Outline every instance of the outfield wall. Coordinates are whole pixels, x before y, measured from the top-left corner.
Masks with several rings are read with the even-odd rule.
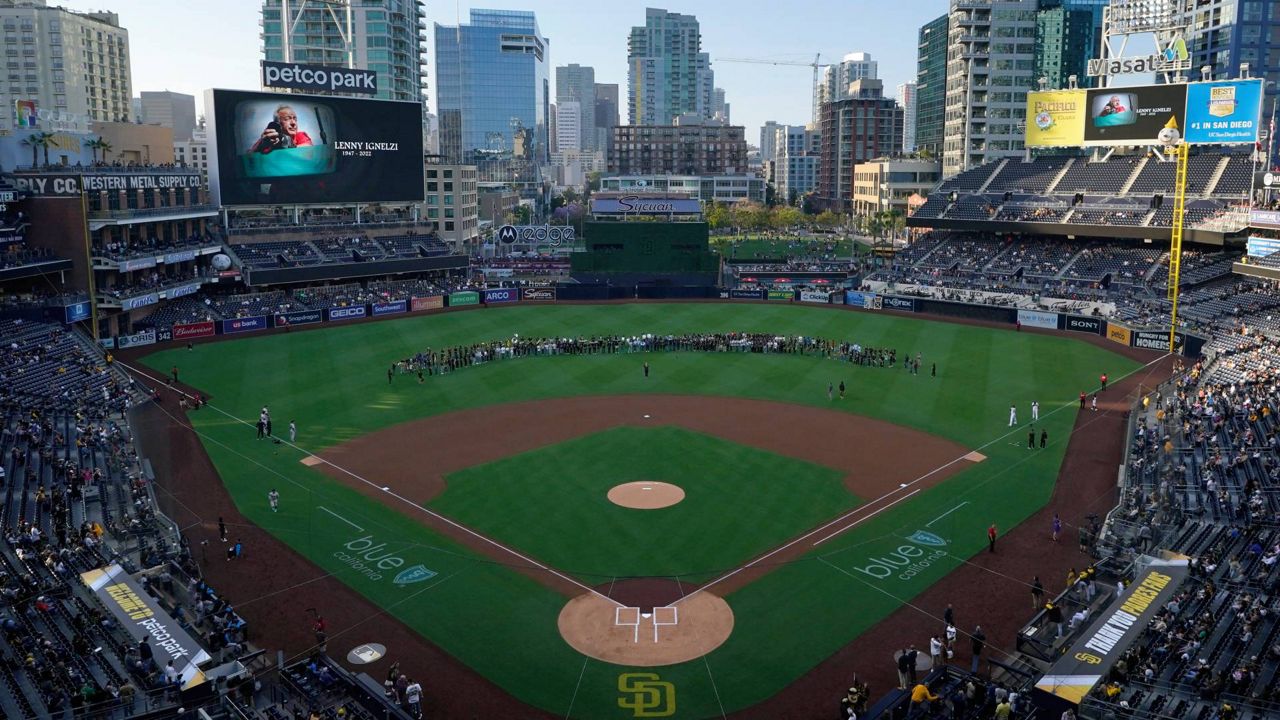
[[[744,301],[838,306],[872,312],[889,311],[970,320],[1046,330],[1102,336],[1123,346],[1159,351],[1168,349],[1169,329],[1132,328],[1100,317],[994,306],[853,290],[815,291],[726,289],[713,287],[652,285],[624,286],[575,284],[556,287],[495,288],[413,297],[396,301],[177,325],[100,341],[105,348],[132,348],[159,343],[178,342],[311,325],[355,321],[463,308],[563,302],[601,302],[635,300],[679,300]],[[1179,331],[1175,341],[1181,355],[1199,357],[1208,339]]]

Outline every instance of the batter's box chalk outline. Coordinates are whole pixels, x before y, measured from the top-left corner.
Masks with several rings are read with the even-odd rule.
[[[633,643],[638,643],[638,633],[642,615],[639,607],[619,606],[615,608],[615,617],[614,626],[633,627]]]

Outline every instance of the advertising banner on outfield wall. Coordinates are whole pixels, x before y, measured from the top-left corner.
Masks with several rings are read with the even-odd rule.
[[[1169,333],[1164,331],[1133,331],[1131,335],[1131,347],[1161,351],[1169,351]],[[1175,350],[1179,351],[1185,346],[1186,336],[1182,333],[1176,333],[1174,337]]]
[[[364,318],[368,316],[367,308],[364,304],[344,307],[331,307],[326,310],[326,320],[331,322],[334,321]]]
[[[319,310],[311,310],[309,311],[298,311],[286,313],[282,313],[275,315],[275,327],[286,327],[317,323],[324,321],[323,311]]]
[[[521,300],[525,302],[543,302],[556,300],[556,289],[549,287],[540,287],[538,288],[523,288],[521,291]]]
[[[403,313],[408,311],[408,300],[398,300],[398,301],[379,303],[375,303],[371,305],[372,314],[374,317],[392,314]]]
[[[1261,79],[1256,79],[1193,83],[1187,86],[1185,141],[1193,144],[1255,143],[1259,140],[1260,118],[1263,92]]]
[[[764,291],[757,289],[730,289],[729,297],[733,299],[759,300],[764,299]]]
[[[874,298],[876,297],[875,293],[864,292],[860,291],[848,290],[845,293],[845,304],[854,307],[859,307],[867,309],[872,309]]]
[[[1250,257],[1265,257],[1280,251],[1280,239],[1251,236],[1247,241],[1247,255]]]
[[[479,304],[480,300],[480,294],[473,291],[453,292],[448,297],[448,306],[453,307],[475,305]]]
[[[779,300],[789,301],[794,299],[794,292],[789,290],[768,290],[765,299],[774,301]]]
[[[483,296],[485,304],[511,303],[520,301],[520,293],[519,289],[513,288],[493,288],[491,289],[485,289]]]
[[[222,321],[222,334],[231,334],[264,329],[268,327],[267,316],[253,316],[255,317],[239,318]]]
[[[173,340],[172,328],[156,328],[156,334],[157,342],[168,342]]]
[[[439,309],[444,307],[444,296],[440,295],[435,295],[424,297],[411,297],[410,306],[411,311],[417,311],[433,309]]]
[[[800,302],[828,304],[830,297],[829,293],[824,291],[800,291]]]
[[[917,307],[915,298],[910,298],[884,295],[878,297],[882,309],[909,312],[916,312]]]
[[[1131,342],[1131,330],[1125,326],[1112,322],[1107,322],[1107,338],[1116,343],[1128,346]]]
[[[128,298],[121,301],[122,308],[127,311],[156,304],[160,302],[160,297],[158,293],[149,293],[144,295]]]
[[[1086,109],[1086,91],[1083,89],[1027,92],[1025,147],[1060,147],[1079,146],[1083,140]]]
[[[1101,334],[1103,330],[1104,320],[1097,318],[1069,315],[1065,319],[1064,329],[1071,331],[1082,332],[1093,334]]]
[[[212,320],[203,322],[182,324],[175,324],[171,330],[173,340],[185,340],[206,337],[210,337],[215,335],[215,324]]]
[[[1017,320],[1022,326],[1049,329],[1058,329],[1058,313],[1027,310],[1017,310]]]
[[[157,341],[155,329],[151,329],[130,335],[121,336],[117,338],[117,345],[121,348],[137,347],[154,344]]]

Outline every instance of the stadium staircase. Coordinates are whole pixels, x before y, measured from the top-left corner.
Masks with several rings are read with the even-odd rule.
[[[1057,174],[1046,187],[1043,194],[1048,195],[1054,195],[1057,187],[1075,163],[1076,160],[1082,158],[1069,158]],[[1088,158],[1083,158],[1086,162]]]
[[[1151,157],[1144,157],[1137,163],[1129,177],[1116,194],[1118,196],[1122,197],[1127,195],[1149,161]],[[1145,226],[1149,217],[1142,224]]]
[[[1057,274],[1053,276],[1053,280],[1061,280],[1065,278],[1067,272],[1086,251],[1089,248],[1083,248],[1077,252],[1065,263]]]
[[[1223,155],[1213,173],[1205,186],[1204,195],[1209,196],[1213,195],[1230,162],[1230,156]]]
[[[1008,157],[1000,161],[1000,163],[995,172],[992,173],[977,191],[975,194],[985,193],[992,183],[1000,174],[1008,164],[1010,160]]]
[[[1150,209],[1144,217],[1142,221],[1139,225],[1142,227],[1149,227],[1151,222],[1154,217],[1156,213],[1156,209]]]
[[[1071,224],[1074,213],[1078,206],[1072,206],[1068,211],[1063,217],[1060,222],[1063,224]]]

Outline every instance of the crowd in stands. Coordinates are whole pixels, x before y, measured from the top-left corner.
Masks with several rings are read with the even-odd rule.
[[[114,259],[124,259],[146,257],[184,250],[221,245],[220,240],[215,236],[208,233],[201,233],[171,240],[162,240],[153,236],[147,239],[131,243],[127,241],[94,242],[92,255]]]
[[[335,235],[305,240],[283,240],[234,244],[229,246],[245,266],[262,268],[303,266],[328,262],[341,263],[397,258],[445,255],[450,253],[449,247],[434,234],[411,233],[404,235],[373,237],[364,234],[348,235]]]
[[[27,248],[15,242],[0,249],[0,270],[15,268],[24,266],[50,262],[61,259],[55,253],[45,248]]]

